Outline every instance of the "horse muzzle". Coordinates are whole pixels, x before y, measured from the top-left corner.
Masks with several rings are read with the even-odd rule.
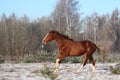
[[[46,41],[42,40],[42,44],[46,44]]]
[[[44,48],[44,45],[41,45],[42,48]]]
[[[46,44],[42,42],[41,47],[42,48],[44,48],[44,44]]]
[[[46,44],[46,43],[43,39],[42,42],[41,47],[44,48],[44,44]]]

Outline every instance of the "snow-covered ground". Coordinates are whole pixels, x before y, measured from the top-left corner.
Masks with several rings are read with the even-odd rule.
[[[120,75],[117,75],[113,74],[109,71],[109,67],[111,66],[113,67],[117,64],[115,63],[105,63],[104,65],[100,63],[97,63],[96,66],[96,70],[95,72],[91,77],[90,74],[92,70],[91,68],[92,68],[91,64],[87,64],[82,70],[79,74],[75,74],[78,68],[80,68],[81,64],[77,63],[72,64],[70,63],[62,63],[59,68],[58,79],[63,80],[120,80]],[[8,63],[0,64],[0,80],[46,80],[48,79],[44,78],[40,72],[40,70],[44,68],[45,66],[43,65],[45,65],[51,69],[53,70],[53,69],[55,65],[55,63],[51,63],[47,62],[49,63],[17,63],[19,64],[12,63]]]

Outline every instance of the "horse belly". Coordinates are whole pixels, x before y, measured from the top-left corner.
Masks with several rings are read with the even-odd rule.
[[[84,54],[85,53],[85,49],[83,48],[79,48],[81,47],[77,48],[77,46],[73,48],[72,47],[70,54],[70,56],[80,56]]]

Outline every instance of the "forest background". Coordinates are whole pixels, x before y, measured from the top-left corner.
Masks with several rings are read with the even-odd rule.
[[[50,29],[56,30],[65,35],[66,35],[75,40],[89,40],[100,46],[104,47],[106,51],[106,55],[109,59],[114,57],[115,58],[119,56],[120,56],[120,12],[118,8],[114,9],[112,13],[113,14],[108,14],[98,15],[98,13],[97,12],[93,12],[92,14],[88,16],[82,17],[82,13],[79,12],[80,7],[79,5],[79,1],[77,0],[58,0],[54,9],[49,16],[45,16],[38,18],[34,20],[30,20],[28,16],[26,15],[21,16],[23,17],[17,17],[15,13],[11,13],[11,15],[7,16],[4,12],[0,18],[0,53],[1,57],[5,60],[12,60],[21,59],[27,55],[27,56],[31,55],[35,55],[39,54],[40,56],[46,53],[48,57],[47,58],[51,56],[51,57],[56,53],[57,55],[58,48],[55,42],[49,43],[44,46],[44,48],[41,48],[41,43],[44,36],[48,33]]]

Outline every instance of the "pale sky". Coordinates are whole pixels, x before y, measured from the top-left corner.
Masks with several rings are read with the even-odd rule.
[[[7,14],[5,15],[8,16],[12,14],[13,13],[17,14],[15,15],[19,17],[20,17],[24,15],[25,14],[31,19],[35,19],[39,17],[45,16],[49,16],[54,9],[55,6],[58,0],[0,0],[0,17],[3,13]],[[114,9],[118,8],[119,11],[120,9],[120,0],[79,0],[80,10],[79,12],[83,13],[83,16],[90,15],[94,12],[96,12],[101,15],[104,14],[111,14]]]

